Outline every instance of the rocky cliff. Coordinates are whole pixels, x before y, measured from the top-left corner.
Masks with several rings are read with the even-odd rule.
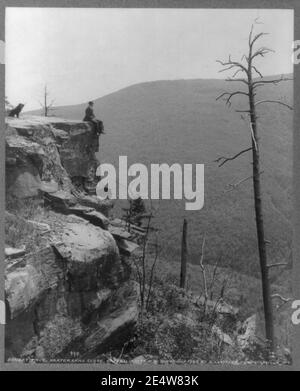
[[[38,189],[63,190],[70,191],[73,185],[79,185],[88,191],[94,185],[97,162],[95,154],[99,149],[99,138],[92,130],[89,123],[52,118],[38,117],[29,117],[24,119],[7,119],[6,138],[7,189],[17,197],[36,196]]]
[[[61,357],[94,358],[109,348],[121,347],[130,334],[138,316],[138,303],[136,286],[130,279],[131,270],[128,261],[128,256],[137,246],[121,226],[119,221],[110,219],[111,204],[99,201],[94,193],[96,181],[95,172],[98,163],[95,154],[99,149],[99,138],[88,123],[53,118],[27,117],[20,119],[6,119],[6,187],[7,203],[6,222],[6,274],[5,279],[7,324],[6,329],[6,359],[21,358],[40,360],[49,360]]]
[[[156,253],[147,279],[145,259],[140,253],[146,254],[146,241],[148,229],[133,225],[113,217],[113,206],[110,201],[102,202],[95,196],[97,158],[95,154],[100,150],[99,138],[88,123],[55,118],[31,117],[6,120],[6,151],[5,278],[6,312],[5,347],[6,360],[22,359],[43,362],[71,359],[82,360],[88,359],[120,363],[120,359],[137,364],[148,362],[157,363],[161,360],[197,360],[203,362],[232,358],[244,361],[253,357],[261,359],[266,356],[265,349],[256,337],[256,320],[255,315],[241,323],[238,318],[238,310],[225,302],[221,296],[214,300],[202,297],[177,287],[178,272],[172,284],[173,275],[165,274],[166,264],[160,261],[162,268],[157,274],[154,268],[158,257]],[[147,291],[147,308],[141,311],[141,299]],[[138,243],[144,251],[138,252]],[[220,287],[223,292],[225,279]]]

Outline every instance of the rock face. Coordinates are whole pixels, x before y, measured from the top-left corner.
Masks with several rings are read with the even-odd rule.
[[[95,181],[95,170],[98,163],[94,154],[99,150],[99,140],[88,123],[70,121],[54,118],[31,117],[23,119],[8,119],[6,133],[6,193],[19,198],[37,197],[44,201],[44,205],[53,210],[50,221],[40,222],[30,220],[26,222],[43,230],[47,235],[46,243],[31,252],[15,252],[13,257],[7,255],[5,280],[6,302],[6,359],[15,358],[22,358],[46,361],[57,358],[93,358],[109,349],[121,347],[128,338],[137,320],[138,314],[138,293],[136,285],[130,279],[130,268],[127,258],[131,251],[124,252],[119,245],[120,235],[126,235],[121,228],[116,233],[108,217],[111,205],[99,202],[96,196],[91,194]]]
[[[28,117],[24,119],[8,118],[6,124],[6,147],[7,181],[7,191],[21,198],[36,195],[39,188],[55,186],[59,189],[70,191],[73,183],[80,184],[83,188],[88,189],[94,185],[95,173],[98,164],[95,154],[99,149],[99,138],[93,130],[90,124],[86,122],[68,121],[52,117]]]

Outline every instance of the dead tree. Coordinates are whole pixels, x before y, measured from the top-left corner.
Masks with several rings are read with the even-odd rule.
[[[134,226],[132,219],[137,216],[143,220],[146,226],[139,227],[143,230],[142,240],[138,242],[141,248],[136,260],[133,255],[132,260],[134,264],[139,287],[140,309],[140,319],[142,324],[144,312],[148,310],[153,296],[156,266],[159,259],[160,248],[159,241],[159,229],[152,226],[153,218],[155,218],[155,209],[151,206],[149,211],[146,210],[145,205],[140,202],[135,204],[136,208],[132,208],[133,203],[130,202],[130,209],[123,208],[127,212],[126,216],[128,220],[129,226],[127,229],[130,233],[130,224],[133,224],[132,227]],[[139,213],[134,216],[133,209],[137,212],[141,212],[142,210],[147,213]],[[154,242],[153,241],[153,234],[155,235]],[[148,262],[151,257],[152,261]]]
[[[43,102],[40,102],[41,108],[42,106],[44,116],[47,117],[50,111],[53,110],[54,99],[53,101],[52,99],[50,103],[49,100],[49,92],[47,88],[47,85],[45,85],[43,95]]]
[[[202,241],[202,245],[200,261],[200,268],[202,275],[203,284],[204,300],[204,318],[206,315],[207,308],[208,294],[207,279],[206,275],[206,271],[204,265],[204,258],[205,242],[206,240],[205,233]]]
[[[182,236],[181,255],[181,264],[180,283],[180,288],[181,288],[185,289],[186,283],[186,279],[187,259],[187,221],[188,220],[184,219],[182,232]]]
[[[223,92],[217,99],[225,99],[226,105],[231,106],[233,97],[243,97],[247,98],[248,106],[246,109],[235,111],[241,113],[246,113],[249,120],[251,140],[251,145],[231,157],[220,157],[215,161],[221,166],[230,161],[234,160],[248,151],[252,151],[252,174],[257,237],[262,286],[266,338],[272,351],[275,349],[274,322],[273,317],[271,287],[269,277],[269,269],[267,261],[266,242],[264,228],[264,221],[261,186],[260,148],[258,124],[256,110],[259,105],[275,103],[282,105],[292,110],[292,107],[285,103],[278,100],[268,99],[256,100],[257,90],[267,84],[272,84],[277,85],[278,83],[292,79],[283,76],[279,78],[271,79],[265,79],[255,64],[255,60],[273,51],[273,50],[263,46],[256,49],[253,47],[266,33],[253,34],[254,25],[252,25],[248,40],[248,53],[242,57],[240,62],[232,60],[231,56],[229,55],[228,61],[217,61],[224,67],[220,72],[232,70],[234,73],[232,77],[225,80],[232,82],[236,82],[241,84],[241,88],[231,92]],[[239,73],[242,77],[236,77]]]

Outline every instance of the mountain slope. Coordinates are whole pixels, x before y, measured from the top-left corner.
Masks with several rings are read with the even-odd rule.
[[[226,108],[224,101],[216,101],[216,97],[222,92],[237,86],[221,80],[179,80],[177,81],[161,81],[138,84],[113,93],[95,101],[95,114],[104,121],[106,135],[102,136],[100,150],[101,162],[109,162],[117,164],[119,155],[127,155],[129,163],[205,163],[205,205],[202,210],[190,212],[184,210],[184,201],[161,201],[155,204],[158,208],[155,224],[162,230],[160,235],[163,245],[163,255],[176,260],[180,259],[180,242],[182,221],[185,216],[188,220],[188,234],[190,261],[197,263],[201,250],[200,245],[204,232],[207,238],[205,257],[208,262],[213,262],[221,255],[223,264],[247,273],[258,274],[258,260],[251,179],[244,182],[234,191],[224,192],[228,183],[235,183],[251,175],[250,152],[220,168],[212,161],[221,156],[231,156],[250,145],[250,131],[248,126],[234,110],[244,108],[246,103],[245,97],[233,98],[232,108]],[[258,110],[263,172],[262,177],[263,183],[266,232],[269,242],[268,251],[270,262],[283,261],[290,258],[291,231],[292,125],[292,112],[283,106],[266,104],[260,106]],[[258,98],[278,99],[278,97],[291,104],[292,94],[292,82],[284,82],[277,86],[267,86]],[[56,108],[55,115],[66,118],[79,119],[83,117],[86,104]]]

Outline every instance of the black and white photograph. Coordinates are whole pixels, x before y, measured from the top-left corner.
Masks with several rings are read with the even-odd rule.
[[[39,365],[64,363],[141,367],[148,365],[162,367],[172,365],[253,365],[284,367],[293,366],[293,331],[292,312],[298,308],[293,289],[293,227],[295,214],[293,205],[294,35],[294,10],[285,8],[154,8],[28,7],[5,8],[5,127],[2,133],[5,146],[4,290],[5,294],[4,359],[6,364]]]

